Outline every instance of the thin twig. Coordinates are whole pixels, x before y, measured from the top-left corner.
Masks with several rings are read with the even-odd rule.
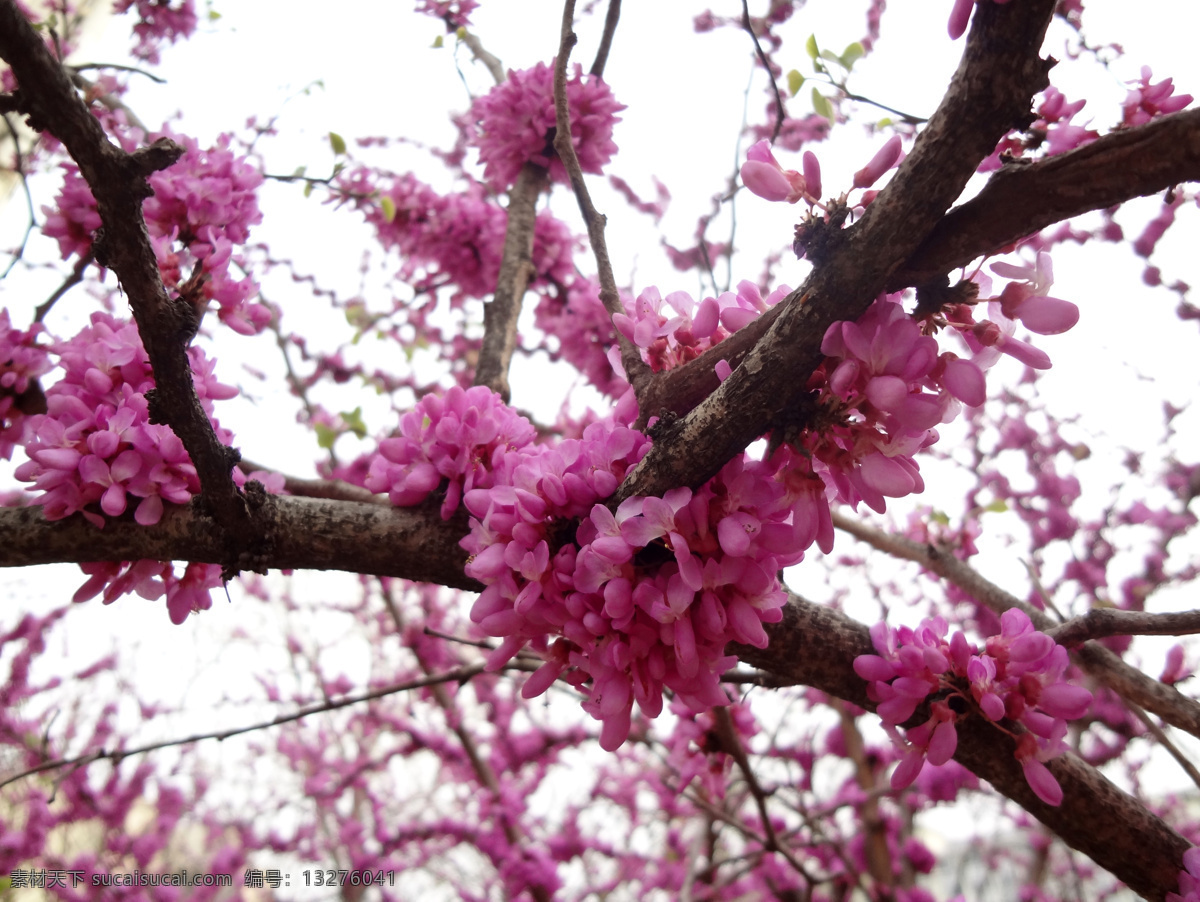
[[[773,144],[777,139],[786,118],[786,109],[768,59],[753,28],[749,12],[747,0],[742,0],[743,13],[742,22],[743,27],[750,35],[754,44],[758,57],[766,72],[775,98],[776,114],[776,119],[771,140]]]
[[[611,47],[616,27],[620,17],[621,0],[609,0],[602,38],[593,63],[589,71],[591,75],[602,77],[603,73]]]
[[[1131,703],[1126,703],[1129,710],[1145,725],[1147,729],[1156,740],[1177,762],[1197,787],[1200,788],[1200,773],[1195,766],[1169,738],[1161,727],[1153,721],[1141,707]]]
[[[74,72],[79,72],[96,69],[107,69],[132,73],[144,76],[158,84],[167,84],[167,80],[142,68],[126,65],[110,63],[84,63],[82,64],[73,64],[68,68]]]
[[[32,195],[24,169],[24,159],[20,144],[20,136],[6,113],[3,118],[13,143],[14,153],[14,171],[21,184],[26,201],[28,216],[27,225],[19,247],[14,251],[11,261],[0,276],[0,280],[6,278],[23,255],[36,221]]]
[[[565,0],[560,45],[555,65],[554,90],[556,117],[556,131],[554,147],[568,174],[587,228],[589,239],[597,264],[601,300],[610,315],[624,314],[608,254],[604,233],[606,218],[595,209],[583,178],[583,174],[571,138],[570,116],[566,93],[566,74],[569,55],[577,40],[572,28],[574,12],[574,0]],[[642,360],[637,348],[618,330],[617,338],[626,374],[639,399],[652,377],[650,369]]]
[[[83,274],[89,264],[95,259],[90,251],[86,255],[79,259],[73,268],[72,272],[52,295],[35,309],[34,322],[42,322],[54,305],[59,300],[73,287],[82,281]]]
[[[283,476],[285,492],[295,496],[352,501],[386,506],[389,502],[386,495],[378,495],[354,484],[334,479],[312,479],[295,477],[247,459],[242,459],[238,464],[243,473],[248,475],[254,472],[264,472]]]
[[[116,763],[131,756],[212,739],[223,741],[231,737],[296,721],[316,713],[331,711],[405,691],[441,685],[451,682],[464,682],[486,671],[482,662],[438,674],[434,674],[351,696],[347,696],[303,707],[295,712],[251,725],[226,730],[195,734],[185,737],[148,744],[131,749],[101,750],[83,755],[46,762],[0,781],[0,788],[35,774],[62,767],[83,766],[100,760],[109,759]],[[509,664],[504,669],[532,669],[518,664]]]

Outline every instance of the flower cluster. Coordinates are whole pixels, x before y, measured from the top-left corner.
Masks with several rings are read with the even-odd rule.
[[[926,760],[937,766],[949,760],[957,748],[956,720],[975,709],[995,724],[1007,719],[1022,725],[1026,730],[1016,734],[1016,757],[1032,790],[1047,804],[1059,805],[1063,790],[1043,762],[1065,751],[1066,721],[1083,715],[1093,700],[1088,690],[1062,680],[1068,665],[1067,650],[1034,628],[1025,612],[1014,608],[1001,615],[1001,634],[987,638],[982,652],[957,631],[947,642],[947,623],[939,617],[926,620],[915,630],[905,627],[895,630],[880,622],[871,628],[872,641],[879,654],[858,656],[853,664],[857,674],[869,683],[868,692],[883,722],[892,730],[913,716],[919,703],[931,697],[929,721],[906,731],[908,750],[891,777],[892,788],[903,789],[915,780]]]
[[[784,170],[770,151],[770,143],[763,138],[747,150],[747,160],[741,167],[740,174],[742,181],[751,192],[769,201],[786,201],[791,204],[805,198],[810,204],[820,199],[821,181],[819,164],[814,154],[806,151],[803,156],[803,174],[794,170]]]
[[[169,617],[175,625],[183,624],[189,614],[211,608],[210,590],[223,585],[222,566],[195,562],[188,563],[182,577],[176,575],[174,563],[149,560],[132,562],[101,562],[80,564],[81,568],[89,577],[73,596],[73,602],[83,602],[102,594],[103,604],[110,604],[122,595],[134,592],[148,600],[155,600],[165,594]]]
[[[506,459],[531,443],[537,434],[530,422],[508,407],[497,393],[484,386],[475,386],[465,390],[455,385],[442,396],[427,395],[416,407],[401,418],[400,435],[380,441],[378,456],[372,457],[364,486],[374,492],[388,492],[391,503],[398,506],[418,505],[439,487],[445,494],[440,513],[443,519],[449,519],[457,509],[464,493],[494,485],[494,474],[508,469]]]
[[[134,518],[145,526],[159,522],[165,501],[185,503],[199,488],[196,472],[182,444],[169,426],[151,423],[145,393],[154,387],[153,375],[135,325],[98,311],[91,316],[91,324],[70,340],[54,346],[65,375],[46,392],[48,413],[29,418],[26,451],[30,459],[16,469],[17,478],[33,483],[48,520],[62,519],[77,511],[102,528],[105,514],[116,517],[124,513],[132,495],[138,501]],[[208,413],[213,400],[232,398],[237,390],[219,383],[200,348],[189,349],[197,393]],[[226,444],[232,439],[228,432],[218,429],[218,437]]]
[[[1185,108],[1192,102],[1193,98],[1190,94],[1174,94],[1173,78],[1167,78],[1157,83],[1151,83],[1152,71],[1150,67],[1144,65],[1141,70],[1141,79],[1129,83],[1132,87],[1122,105],[1123,110],[1122,125],[1131,127],[1144,124],[1159,116],[1179,111]]]
[[[406,282],[416,277],[416,289],[427,290],[449,282],[456,288],[455,299],[487,297],[495,291],[507,223],[507,212],[490,200],[482,185],[474,184],[465,191],[443,195],[406,173],[385,186],[374,185],[370,175],[365,169],[344,173],[337,186],[347,198],[355,198],[386,248],[394,248],[405,258],[398,276]],[[532,258],[536,281],[549,279],[563,284],[575,277],[572,256],[577,243],[566,225],[546,211],[536,217]],[[367,203],[362,198],[379,198]]]
[[[202,151],[195,139],[170,134],[186,151],[176,164],[147,178],[155,194],[143,204],[143,211],[167,287],[176,286],[187,278],[182,269],[198,264],[205,277],[203,297],[218,302],[220,320],[241,334],[255,334],[270,320],[269,311],[261,305],[248,303],[258,289],[251,278],[235,279],[229,269],[234,246],[247,242],[250,226],[262,221],[255,192],[263,180],[261,173],[229,150],[229,136],[221,135],[215,147]],[[173,249],[177,240],[184,246],[180,253]]]
[[[36,324],[26,331],[13,328],[6,308],[0,308],[0,459],[9,460],[16,444],[20,443],[26,416],[41,398],[36,380],[51,369],[52,365],[46,347],[36,343],[36,338],[42,331],[42,325]]]
[[[506,81],[475,101],[473,113],[479,128],[474,140],[485,168],[485,178],[495,190],[505,190],[513,184],[522,166],[529,161],[549,168],[552,180],[568,183],[565,167],[551,148],[548,136],[556,124],[553,88],[553,64],[540,63],[528,70],[510,70]],[[618,148],[612,140],[613,125],[619,120],[616,114],[625,107],[616,101],[606,83],[597,76],[584,77],[580,66],[576,63],[573,77],[567,81],[566,90],[570,114],[573,145],[583,171],[599,175]]]
[[[608,355],[616,345],[616,332],[611,318],[599,297],[600,288],[597,278],[574,277],[565,286],[565,291],[557,294],[544,293],[535,309],[535,325],[542,331],[557,338],[560,347],[554,356],[564,359],[581,372],[597,390],[612,397],[619,397],[629,385],[618,373]],[[622,304],[628,309],[634,306],[628,296],[622,294]]]
[[[43,234],[58,241],[61,255],[64,261],[74,255],[83,258],[90,253],[94,233],[102,224],[93,195],[87,183],[80,174],[77,166],[72,163],[62,163],[64,180],[54,206],[43,206],[42,211],[45,217]]]
[[[114,12],[123,13],[135,6],[139,20],[132,30],[138,41],[133,51],[134,56],[151,63],[159,63],[159,50],[164,42],[172,44],[178,40],[187,38],[194,32],[198,22],[194,6],[194,0],[180,0],[173,6],[171,0],[115,0]]]
[[[102,529],[106,516],[119,517],[133,504],[135,521],[150,526],[161,520],[164,502],[185,503],[200,489],[196,472],[181,442],[168,426],[150,422],[146,392],[154,387],[153,375],[135,325],[98,311],[78,335],[53,347],[64,374],[46,393],[47,413],[29,417],[24,439],[28,460],[16,469],[17,479],[32,483],[47,520],[58,520],[77,512]],[[182,579],[175,579],[171,563],[144,562],[83,565],[90,578],[77,595],[77,601],[92,597],[105,588],[106,603],[130,590],[152,599],[166,592],[171,619],[180,623],[189,611],[208,608],[207,589],[220,583],[220,567],[192,563]],[[204,409],[211,415],[212,401],[234,397],[236,390],[217,381],[212,364],[198,348],[189,348],[195,387]],[[214,423],[218,438],[227,445],[233,437]]]
[[[490,662],[496,666],[530,642],[548,658],[525,686],[526,698],[538,695],[560,676],[587,692],[586,710],[602,722],[601,745],[610,750],[622,744],[629,733],[633,701],[650,718],[661,713],[664,686],[695,713],[728,702],[717,681],[735,659],[724,654],[729,641],[765,647],[767,640],[762,624],[779,621],[785,597],[775,574],[802,558],[803,534],[816,534],[804,518],[807,501],[796,502],[775,477],[775,466],[738,456],[704,487],[673,489],[662,498],[630,498],[613,511],[599,501],[609,496],[649,444],[640,433],[594,423],[579,442],[567,442],[529,457],[512,473],[512,484],[469,493],[464,501],[473,516],[472,531],[463,544],[473,556],[466,572],[488,585],[471,612],[484,631],[505,640]],[[563,522],[579,521],[573,537],[555,534]]]
[[[717,298],[709,297],[698,303],[685,291],[671,292],[664,299],[656,287],[648,287],[638,297],[627,315],[618,314],[611,318],[618,330],[642,351],[643,360],[656,372],[671,369],[697,357],[732,333],[739,330],[789,294],[791,289],[785,285],[779,286],[764,299],[756,285],[742,280],[736,292],[724,292]]]
[[[235,246],[247,242],[250,227],[262,220],[255,193],[263,178],[259,172],[228,149],[229,136],[222,136],[215,147],[202,151],[194,139],[167,133],[185,148],[185,153],[174,165],[147,178],[154,194],[143,203],[143,212],[165,287],[178,291],[189,278],[201,276],[201,299],[218,302],[220,319],[240,334],[254,334],[271,319],[268,309],[249,300],[258,290],[252,278],[237,279],[229,272]],[[92,192],[74,164],[63,164],[64,182],[53,207],[42,207],[46,217],[45,233],[58,240],[63,260],[74,254],[82,258],[91,251],[93,235],[101,223]]]

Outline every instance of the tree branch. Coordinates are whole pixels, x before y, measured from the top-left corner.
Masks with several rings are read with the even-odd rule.
[[[76,93],[70,78],[11,0],[0,0],[0,55],[11,67],[18,81],[17,102],[32,128],[49,131],[65,145],[94,194],[103,225],[92,246],[97,262],[113,270],[128,297],[155,376],[156,389],[150,399],[152,421],[168,423],[185,446],[198,473],[204,500],[218,523],[227,530],[229,550],[252,545],[255,536],[243,500],[230,475],[237,455],[222,446],[196,396],[185,345],[196,315],[189,302],[167,296],[141,212],[142,201],[151,194],[146,177],[175,163],[184,151],[166,138],[129,155],[110,142],[99,123]]]
[[[548,183],[548,170],[537,164],[528,162],[523,165],[509,194],[506,232],[496,289],[492,299],[485,306],[484,319],[485,331],[475,376],[475,384],[487,386],[501,395],[506,403],[511,399],[508,372],[517,342],[517,327],[523,298],[535,271],[532,261],[536,216],[536,201]]]
[[[468,556],[456,543],[468,531],[464,512],[450,521],[441,521],[437,503],[416,508],[394,508],[384,504],[253,494],[255,521],[262,533],[256,546],[236,559],[241,568],[337,570],[408,579],[476,591],[484,587],[462,573]],[[99,530],[78,514],[63,520],[46,521],[40,507],[0,508],[0,567],[66,562],[177,560],[225,564],[229,554],[222,536],[196,500],[184,506],[166,505],[161,522],[147,528],[130,519],[110,520]]]
[[[742,0],[742,27],[750,36],[754,45],[757,56],[765,71],[772,90],[775,102],[776,117],[771,139],[772,144],[776,141],[786,118],[786,110],[768,58],[754,30],[749,11],[747,0]],[[703,237],[701,246],[703,249]]]
[[[1046,614],[1014,596],[984,578],[974,569],[945,550],[890,534],[835,511],[832,518],[835,526],[873,547],[899,558],[913,561],[957,586],[998,615],[1011,608],[1020,608],[1039,631],[1049,632],[1057,626]],[[1073,657],[1086,672],[1122,697],[1160,716],[1167,722],[1196,736],[1200,736],[1200,703],[1183,695],[1174,688],[1155,680],[1128,664],[1108,649],[1095,643],[1088,642],[1073,650]]]
[[[604,233],[606,218],[596,210],[591,200],[571,138],[570,112],[566,94],[566,71],[571,50],[578,41],[572,29],[574,10],[574,0],[565,0],[560,45],[555,65],[554,86],[556,125],[554,148],[567,171],[582,215],[586,225],[590,242],[597,264],[601,301],[610,315],[624,314],[615,282]],[[652,374],[635,346],[618,331],[617,338],[626,375],[640,400],[646,385],[652,381]]]
[[[619,19],[621,8],[621,0],[609,0],[603,32],[596,56],[589,72],[593,76],[602,77]]]
[[[888,292],[925,283],[982,255],[992,253],[1047,226],[1090,211],[1105,209],[1136,197],[1154,194],[1186,181],[1200,181],[1200,108],[1169,115],[1136,128],[1116,130],[1081,148],[1028,164],[1009,164],[994,174],[978,196],[948,212],[916,251],[888,281]]]
[[[1155,193],[1185,181],[1200,181],[1200,109],[1174,114],[1136,128],[1115,131],[1082,148],[1026,165],[1011,165],[997,172],[977,197],[947,212],[920,246],[886,281],[887,292],[925,284],[983,255],[993,253],[1053,223],[1094,210],[1106,209],[1130,199]],[[721,385],[713,366],[723,359],[735,370],[786,307],[804,293],[802,289],[694,360],[655,376],[646,393],[645,410],[667,409],[682,418]]]
[[[828,230],[828,245],[805,284],[784,302],[769,329],[727,380],[655,443],[618,491],[617,500],[633,496],[658,496],[673,486],[695,486],[712,477],[725,462],[771,428],[800,420],[808,377],[823,360],[819,345],[830,324],[859,317],[883,289],[889,277],[917,248],[959,195],[978,165],[1009,130],[1028,120],[1030,97],[1048,84],[1047,65],[1037,54],[1053,10],[1054,0],[1032,0],[1018,5],[983,4],[976,9],[964,56],[943,100],[893,178],[852,228]]]
[[[1112,608],[1092,608],[1087,613],[1044,631],[1058,643],[1070,647],[1094,639],[1119,635],[1147,635],[1176,636],[1200,633],[1200,610],[1174,613],[1151,613],[1139,611],[1129,611]]]
[[[335,710],[410,690],[430,687],[439,688],[450,682],[463,683],[485,671],[485,664],[480,663],[460,667],[441,673],[430,673],[423,677],[356,694],[307,705],[292,713],[278,716],[272,719],[241,727],[192,735],[148,744],[128,749],[100,750],[79,756],[51,760],[1,780],[0,788],[35,774],[64,767],[83,765],[107,759],[117,763],[131,756],[212,739],[223,741],[231,737],[296,721],[313,714]],[[503,670],[534,670],[538,664],[514,661],[504,666]]]
[[[1098,771],[1069,752],[1046,763],[1064,791],[1063,804],[1054,808],[1033,794],[1015,757],[1015,739],[977,714],[958,720],[956,760],[1043,822],[1068,845],[1084,853],[1149,900],[1164,900],[1166,892],[1176,892],[1183,853],[1191,844],[1138,801],[1114,786]],[[770,641],[767,650],[731,644],[727,650],[749,664],[871,710],[875,706],[866,696],[866,683],[853,672],[853,659],[860,654],[875,654],[866,626],[833,609],[791,595],[780,623],[765,625]]]

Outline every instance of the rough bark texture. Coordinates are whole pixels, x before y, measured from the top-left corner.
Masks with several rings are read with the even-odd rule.
[[[816,267],[810,279],[780,307],[696,361],[643,385],[643,410],[656,415],[662,405],[682,418],[658,437],[649,455],[621,488],[621,498],[701,483],[753,440],[774,427],[803,421],[806,380],[821,360],[820,342],[831,322],[858,317],[881,291],[933,281],[955,267],[1057,220],[1200,177],[1200,112],[1182,113],[1137,129],[1112,134],[1072,153],[997,174],[978,197],[947,214],[977,166],[1009,129],[1029,123],[1030,97],[1045,86],[1048,64],[1037,55],[1055,0],[1015,0],[1006,4],[979,4],[962,62],[943,101],[896,175],[857,224],[831,233],[810,252]],[[179,559],[250,568],[323,568],[399,577],[476,590],[480,587],[462,573],[467,558],[457,543],[467,530],[464,519],[442,522],[434,506],[396,510],[328,484],[291,483],[292,490],[326,494],[326,498],[242,496],[228,477],[234,456],[219,444],[196,399],[185,352],[190,313],[164,290],[141,216],[147,175],[177,160],[180,149],[164,141],[131,155],[111,145],[59,66],[10,0],[0,0],[0,55],[11,65],[20,86],[17,96],[0,98],[0,107],[27,113],[31,126],[51,132],[66,145],[97,198],[104,227],[96,258],[115,271],[131,303],[158,385],[153,409],[181,438],[200,474],[204,494],[191,505],[167,510],[158,526],[146,528],[124,519],[97,530],[78,516],[50,524],[37,508],[0,509],[0,566],[19,566],[56,561]],[[966,719],[959,731],[958,760],[1149,899],[1159,900],[1175,888],[1184,842],[1174,831],[1080,760],[1067,755],[1049,764],[1066,793],[1062,808],[1047,807],[1029,791],[1007,735],[980,719]],[[866,628],[837,611],[794,598],[770,633],[768,649],[731,649],[782,683],[805,684],[869,709],[865,683],[853,672],[854,656],[872,651]],[[711,366],[723,357],[738,367],[718,388]],[[603,218],[585,209],[590,231],[602,229]]]

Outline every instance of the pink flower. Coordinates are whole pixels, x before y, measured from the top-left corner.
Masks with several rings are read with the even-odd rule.
[[[794,170],[784,170],[771,153],[769,140],[764,139],[757,142],[747,150],[747,159],[740,171],[743,183],[753,193],[769,201],[785,201],[793,204],[807,195],[805,176]],[[819,181],[819,168],[814,157],[809,161],[810,154],[805,154],[805,170],[814,170]]]
[[[1034,265],[1018,265],[1002,262],[992,263],[991,268],[996,274],[1015,280],[1006,286],[1000,297],[1001,309],[1007,318],[1019,320],[1033,332],[1046,335],[1063,333],[1078,323],[1079,309],[1074,303],[1045,295],[1053,283],[1052,262],[1048,254],[1039,251]]]
[[[901,157],[902,142],[899,135],[893,135],[880,149],[866,166],[855,173],[853,184],[854,188],[867,188],[874,184],[881,176],[897,164]]]
[[[540,63],[528,70],[510,70],[506,81],[475,101],[472,112],[478,123],[478,132],[473,139],[485,168],[485,179],[497,190],[505,190],[513,184],[522,166],[529,161],[550,169],[551,179],[563,183],[569,182],[564,166],[548,143],[548,137],[556,122],[553,91],[553,64]],[[567,96],[570,113],[573,144],[583,172],[600,174],[617,149],[612,139],[613,126],[620,120],[615,114],[626,107],[616,102],[606,82],[596,76],[583,77],[580,65],[575,64],[573,77],[567,81]]]

